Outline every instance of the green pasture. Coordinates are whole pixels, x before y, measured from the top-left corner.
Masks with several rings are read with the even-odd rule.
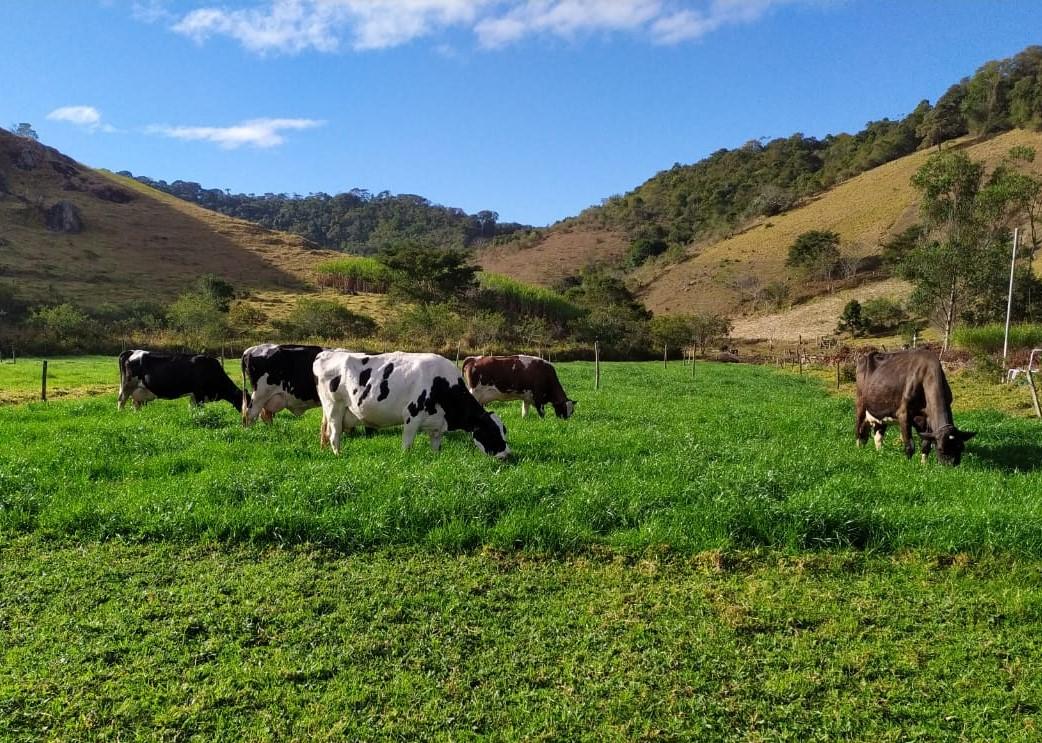
[[[115,409],[115,360],[82,359],[65,399],[0,406],[0,740],[156,739],[171,740],[1038,740],[1042,704],[1042,425],[971,405],[955,410],[959,426],[980,431],[957,470],[905,460],[893,430],[883,453],[854,447],[852,402],[815,378],[742,365],[605,364],[598,392],[589,363],[558,364],[564,386],[579,403],[573,420],[520,418],[519,404],[500,405],[514,456],[507,464],[483,456],[464,435],[450,436],[437,456],[424,437],[403,453],[398,430],[348,439],[340,459],[318,448],[319,411],[243,430],[237,412],[224,402],[192,410],[186,401],[156,402],[139,411]],[[11,365],[0,366],[4,389],[14,388]]]
[[[595,392],[590,364],[560,364],[562,380],[579,407],[573,420],[521,418],[518,404],[500,406],[514,456],[506,465],[480,454],[466,435],[451,436],[441,454],[435,456],[422,436],[412,451],[402,452],[397,430],[348,441],[340,459],[318,448],[319,410],[295,419],[283,413],[271,427],[241,428],[238,411],[223,403],[192,410],[185,400],[154,402],[140,411],[116,411],[113,392],[101,396],[0,408],[0,531],[92,539],[207,541],[264,544],[310,543],[346,550],[417,544],[455,552],[481,546],[572,554],[600,544],[628,551],[663,546],[685,553],[722,548],[770,547],[788,550],[849,547],[889,550],[908,547],[1042,556],[1042,429],[1037,422],[979,410],[958,415],[959,426],[979,431],[959,469],[905,460],[893,430],[884,453],[854,448],[851,401],[828,395],[819,382],[752,366],[699,364],[693,372],[682,364],[605,364],[602,389]]]

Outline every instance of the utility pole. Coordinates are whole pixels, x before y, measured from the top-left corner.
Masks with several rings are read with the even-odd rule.
[[[1003,369],[1008,368],[1007,363],[1008,345],[1009,331],[1011,318],[1012,298],[1014,279],[1014,273],[1019,232],[1019,228],[1015,228],[1014,231],[1008,296],[1003,349]]]

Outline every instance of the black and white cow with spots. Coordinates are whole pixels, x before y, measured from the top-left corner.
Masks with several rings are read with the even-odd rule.
[[[140,350],[126,350],[119,355],[120,385],[118,408],[122,409],[129,398],[136,409],[154,399],[173,399],[189,396],[193,405],[223,400],[239,410],[243,394],[227,374],[219,360],[211,356],[163,353]]]
[[[332,450],[339,455],[342,431],[361,424],[372,429],[403,425],[403,449],[410,448],[417,433],[424,430],[429,435],[432,449],[439,450],[443,434],[447,431],[463,430],[471,433],[476,446],[487,454],[504,460],[509,454],[505,428],[497,415],[487,412],[468,390],[461,375],[452,362],[439,355],[401,352],[373,355],[334,350],[319,353],[313,365]]]
[[[277,412],[287,409],[296,416],[321,405],[316,386],[313,368],[316,357],[325,349],[319,346],[262,344],[247,348],[242,355],[243,398],[242,405],[242,425],[249,426],[259,418],[269,423]],[[253,390],[252,398],[246,394],[248,381]]]

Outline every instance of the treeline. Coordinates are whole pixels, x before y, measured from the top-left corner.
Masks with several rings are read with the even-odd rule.
[[[338,194],[314,193],[305,196],[284,193],[238,194],[214,188],[205,188],[196,182],[177,180],[170,183],[122,171],[118,174],[130,177],[173,196],[223,214],[257,223],[268,228],[298,234],[324,247],[361,255],[371,254],[404,240],[422,240],[435,247],[446,249],[469,249],[477,243],[530,228],[516,223],[500,223],[497,212],[486,210],[470,215],[462,209],[437,205],[420,196],[407,194],[392,194],[386,191],[375,194],[361,188]]]
[[[372,349],[400,349],[451,352],[458,346],[482,352],[515,352],[553,349],[557,358],[587,355],[596,340],[604,358],[637,359],[660,355],[665,344],[677,355],[681,347],[696,346],[704,352],[729,333],[730,323],[718,317],[654,318],[617,276],[602,270],[587,270],[556,290],[530,286],[499,275],[479,273],[463,251],[444,250],[410,242],[381,251],[375,258],[355,258],[329,264],[330,275],[340,281],[380,281],[393,300],[394,313],[379,321],[351,310],[336,300],[302,295],[286,313],[272,318],[218,275],[201,276],[169,305],[146,302],[86,309],[56,298],[52,304],[30,306],[0,284],[0,310],[6,321],[0,328],[0,353],[9,354],[12,346],[22,354],[116,352],[126,345],[211,352],[269,341],[312,341],[328,345]]]
[[[673,165],[628,194],[607,198],[602,205],[585,210],[577,219],[582,222],[625,231],[636,241],[641,241],[630,261],[636,264],[671,247],[729,233],[754,217],[775,215],[845,179],[911,153],[966,134],[989,135],[1015,128],[1042,129],[1042,46],[1031,46],[1009,59],[988,62],[973,75],[952,86],[932,105],[925,99],[903,119],[872,121],[856,134],[837,134],[818,139],[798,134],[765,142],[753,140],[736,149],[721,149],[695,165]]]

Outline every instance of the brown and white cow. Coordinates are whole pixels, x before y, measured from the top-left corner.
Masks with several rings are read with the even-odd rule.
[[[463,373],[467,386],[476,399],[483,405],[493,401],[510,400],[522,400],[522,416],[526,416],[528,404],[534,406],[540,417],[544,417],[544,406],[551,403],[558,418],[567,419],[574,411],[575,402],[568,398],[558,379],[556,371],[550,363],[537,357],[525,355],[508,356],[484,356],[468,357],[464,360]]]
[[[871,353],[858,359],[856,371],[856,436],[859,447],[867,443],[869,426],[873,430],[877,450],[881,448],[888,422],[895,422],[899,425],[906,455],[910,458],[914,452],[910,429],[916,428],[922,442],[922,456],[924,463],[931,448],[936,444],[938,461],[952,466],[960,464],[965,442],[975,436],[975,432],[959,431],[954,424],[951,410],[952,394],[938,356],[927,350],[909,350],[889,353]]]

